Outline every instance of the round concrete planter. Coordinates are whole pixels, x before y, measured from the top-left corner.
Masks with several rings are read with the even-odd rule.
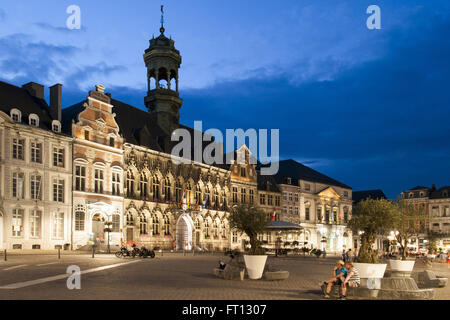
[[[391,259],[390,261],[389,259],[389,264],[391,272],[395,275],[404,274],[402,275],[409,276],[414,268],[415,260],[395,260]]]
[[[259,279],[262,277],[265,265],[267,259],[267,255],[244,255],[244,259],[249,278],[254,280]]]
[[[356,267],[357,268],[359,272],[360,278],[364,278],[368,279],[369,278],[373,279],[378,278],[383,278],[387,265],[388,264],[380,264],[360,263],[354,263],[354,267]]]

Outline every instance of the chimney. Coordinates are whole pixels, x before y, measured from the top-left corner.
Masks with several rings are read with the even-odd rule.
[[[23,85],[22,88],[26,89],[29,93],[31,95],[35,97],[40,99],[44,99],[44,86],[40,84],[34,82],[30,82],[28,83]]]
[[[56,84],[51,87],[50,88],[50,114],[54,120],[56,120],[61,121],[62,117],[62,113],[61,109],[62,105],[62,85],[60,84]]]

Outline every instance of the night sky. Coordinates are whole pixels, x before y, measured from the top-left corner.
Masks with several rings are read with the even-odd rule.
[[[450,185],[450,1],[446,0],[344,0],[222,1],[200,0],[164,0],[166,36],[172,36],[183,58],[180,74],[180,94],[184,101],[181,110],[181,123],[192,126],[194,120],[203,120],[203,128],[257,128],[280,128],[280,151],[282,159],[295,159],[358,190],[381,188],[390,198],[395,198],[401,191],[419,185]],[[112,97],[142,108],[146,89],[146,71],[142,56],[150,38],[159,35],[161,1],[52,1],[21,1],[0,3],[0,80],[19,85],[32,81],[48,85],[63,83],[63,108],[84,99],[97,82],[104,84]],[[381,8],[381,30],[370,30],[366,27],[367,7],[373,3]],[[71,3],[81,7],[81,30],[68,30],[66,9]]]

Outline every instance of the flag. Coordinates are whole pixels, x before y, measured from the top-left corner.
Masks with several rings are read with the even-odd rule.
[[[275,206],[271,219],[273,222],[275,220],[276,212],[276,207]]]
[[[206,206],[207,200],[208,200],[208,196],[206,194],[205,196],[203,206],[203,210]]]
[[[184,189],[183,193],[178,205],[181,205],[185,197],[186,189]]]

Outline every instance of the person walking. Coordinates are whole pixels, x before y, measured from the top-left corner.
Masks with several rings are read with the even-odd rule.
[[[345,263],[347,261],[347,257],[345,249],[343,249],[342,253],[341,257],[342,255],[342,259]]]
[[[326,258],[326,254],[327,254],[325,247],[322,253],[323,255],[324,260]]]

